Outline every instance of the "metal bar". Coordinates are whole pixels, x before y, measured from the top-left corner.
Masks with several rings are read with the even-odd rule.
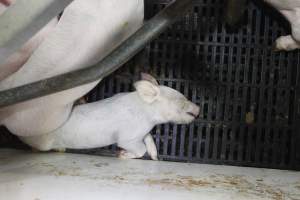
[[[116,70],[146,46],[151,41],[177,20],[180,15],[188,10],[192,4],[192,0],[177,0],[172,3],[150,20],[147,22],[134,34],[109,55],[100,62],[94,66],[64,74],[26,85],[0,92],[0,107],[3,107],[31,99],[47,95],[68,89],[98,80],[110,74]]]
[[[74,0],[18,0],[17,3],[13,4],[1,15],[0,20],[0,64],[4,63],[7,57],[17,50],[52,19],[60,13],[68,5]]]

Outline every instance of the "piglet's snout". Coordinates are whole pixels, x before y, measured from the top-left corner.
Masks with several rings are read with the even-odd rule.
[[[187,112],[191,113],[196,119],[199,115],[200,111],[200,107],[195,104],[191,102],[189,102],[189,111]]]

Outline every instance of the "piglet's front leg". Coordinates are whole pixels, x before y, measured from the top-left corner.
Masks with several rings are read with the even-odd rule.
[[[144,139],[143,141],[137,141],[120,144],[117,145],[125,150],[123,150],[120,151],[118,157],[122,159],[132,159],[139,158],[143,157],[146,152],[148,153],[152,160],[158,160],[157,155],[157,149],[151,134],[147,134]]]
[[[142,141],[134,141],[126,142],[118,143],[118,146],[125,150],[122,150],[120,151],[118,157],[122,159],[132,159],[139,158],[143,157],[147,150],[146,149],[145,143],[141,140]]]
[[[144,137],[144,142],[146,146],[147,152],[153,161],[154,160],[158,160],[157,151],[157,149],[152,136],[151,134],[147,134],[145,138]]]

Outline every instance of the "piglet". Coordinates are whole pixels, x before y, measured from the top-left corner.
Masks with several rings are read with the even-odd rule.
[[[275,8],[290,22],[292,31],[290,35],[282,36],[278,38],[275,42],[274,49],[275,51],[286,50],[284,51],[289,51],[300,48],[300,0],[265,0],[265,3],[266,2]]]
[[[135,82],[134,85],[136,91],[127,93],[121,93],[114,96],[97,102],[80,105],[75,107],[70,118],[64,125],[53,132],[40,136],[24,137],[20,137],[24,142],[37,149],[42,151],[46,151],[52,149],[62,149],[66,148],[79,149],[102,147],[110,145],[115,143],[123,149],[118,156],[125,159],[132,158],[140,158],[147,152],[153,160],[157,160],[157,150],[150,132],[155,125],[166,123],[187,124],[193,121],[199,114],[199,107],[185,98],[182,94],[175,90],[166,86],[158,85],[158,83],[150,74],[142,74],[142,80]]]

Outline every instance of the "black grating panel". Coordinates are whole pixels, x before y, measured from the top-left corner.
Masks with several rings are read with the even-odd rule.
[[[295,109],[298,105],[297,96],[297,88],[299,60],[298,51],[276,53],[271,50],[273,43],[278,36],[285,33],[283,30],[286,25],[277,20],[278,16],[274,18],[269,17],[274,11],[250,3],[246,15],[245,23],[235,32],[228,32],[223,21],[223,5],[221,0],[199,0],[194,2],[193,10],[176,24],[148,46],[147,51],[149,55],[150,66],[140,69],[141,65],[130,64],[104,80],[89,96],[90,101],[96,100],[111,96],[115,93],[132,90],[131,83],[137,79],[140,71],[146,71],[156,76],[160,83],[177,89],[194,102],[201,106],[202,110],[200,118],[190,125],[175,125],[169,124],[157,126],[152,132],[159,152],[160,158],[166,160],[237,165],[289,169],[300,169],[299,147],[300,143],[297,130],[298,114]],[[147,0],[146,16],[150,18],[167,4],[169,0]]]

